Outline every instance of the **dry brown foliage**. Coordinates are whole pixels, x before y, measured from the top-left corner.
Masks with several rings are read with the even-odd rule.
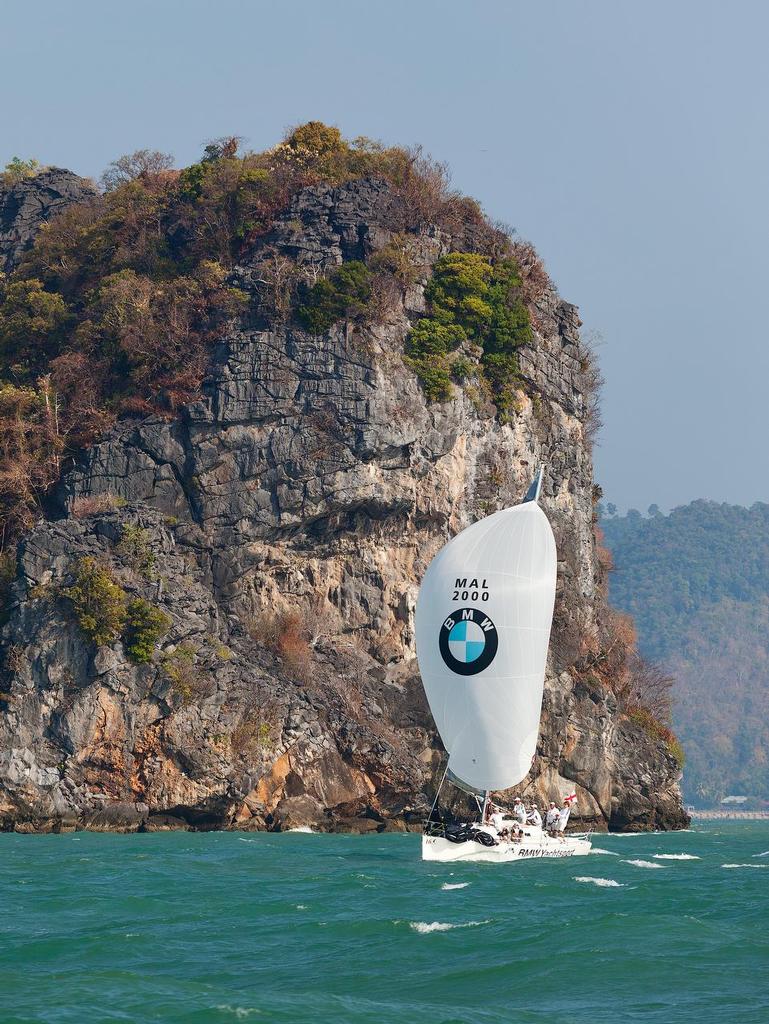
[[[216,683],[209,669],[198,663],[198,651],[194,645],[187,643],[178,645],[175,651],[167,653],[163,656],[162,665],[164,672],[185,704],[189,704],[212,696],[216,689]]]
[[[277,324],[285,323],[291,316],[298,286],[303,277],[300,268],[296,262],[283,255],[270,246],[261,252],[256,271],[250,282],[258,287],[260,314]]]
[[[124,500],[111,493],[105,493],[96,495],[79,497],[74,500],[71,509],[72,516],[77,519],[83,519],[100,513],[114,510],[124,504]]]
[[[258,711],[252,710],[246,713],[231,734],[230,739],[231,748],[234,754],[248,758],[254,757],[262,750],[271,746],[275,738],[276,725],[274,721],[274,712],[272,708],[266,707]]]
[[[159,177],[164,178],[173,167],[174,161],[173,156],[154,150],[142,149],[130,154],[124,155],[113,161],[102,175],[101,181],[104,188],[110,190],[140,178],[144,179],[148,183],[153,179]]]
[[[521,281],[522,296],[536,325],[536,305],[545,293],[554,287],[541,259],[534,247],[530,242],[522,240],[514,240],[511,245],[512,254],[518,265]]]
[[[17,387],[4,383],[0,385],[0,520],[0,551],[21,532],[31,528],[38,513],[38,500],[59,477],[67,442],[67,428],[62,422],[59,400],[48,375],[39,380],[36,387]]]
[[[614,569],[614,565],[612,553],[604,544],[604,533],[600,526],[594,522],[594,533],[596,558],[600,569],[604,577]]]
[[[605,381],[601,371],[597,353],[597,349],[601,339],[596,334],[583,339],[582,347],[583,351],[580,370],[581,369],[585,400],[585,414],[583,420],[584,437],[588,448],[592,448],[603,424],[601,412],[601,393]]]
[[[626,700],[626,706],[647,709],[659,723],[669,724],[672,710],[672,688],[675,680],[658,665],[644,659],[634,651],[629,660],[628,668],[631,684]]]
[[[626,714],[640,710],[646,712],[662,725],[669,725],[672,706],[672,694],[673,678],[658,665],[643,658],[637,650],[637,633],[631,616],[606,607],[603,612],[598,635],[584,641],[581,656],[574,668],[575,674],[592,686],[604,687],[612,692],[617,699],[619,710]]]
[[[298,610],[291,609],[274,612],[266,611],[252,619],[248,624],[248,632],[254,640],[274,653],[280,660],[289,674],[300,682],[306,683],[310,679],[312,664],[311,634],[305,618]]]

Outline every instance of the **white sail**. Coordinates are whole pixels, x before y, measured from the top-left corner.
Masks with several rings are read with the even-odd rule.
[[[537,500],[540,480],[536,480],[523,504],[498,512],[470,526],[444,546],[430,564],[421,585],[416,611],[416,643],[420,672],[434,719],[449,756],[449,772],[477,790],[503,789],[517,784],[529,772],[538,736],[543,687],[556,584],[556,549],[551,527]]]

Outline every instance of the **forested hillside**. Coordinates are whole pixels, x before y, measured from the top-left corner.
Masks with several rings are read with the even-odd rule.
[[[646,656],[662,662],[676,679],[674,722],[687,756],[683,790],[689,799],[709,803],[731,792],[769,798],[769,505],[756,503],[750,509],[700,500],[663,515],[652,505],[647,517],[634,510],[623,516],[602,514],[601,524],[615,563],[609,591],[613,604],[635,616],[641,650]]]

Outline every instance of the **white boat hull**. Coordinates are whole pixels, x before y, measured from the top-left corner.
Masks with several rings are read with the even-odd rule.
[[[422,860],[445,863],[463,862],[508,863],[543,858],[561,858],[586,855],[590,853],[592,844],[586,835],[569,835],[562,837],[552,837],[540,830],[527,830],[519,842],[501,841],[492,846],[485,846],[471,840],[460,843],[452,842],[442,836],[422,835]]]

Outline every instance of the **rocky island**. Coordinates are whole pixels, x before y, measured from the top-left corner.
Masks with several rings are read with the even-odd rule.
[[[596,539],[591,445],[598,378],[592,355],[580,340],[578,309],[561,299],[533,249],[489,222],[475,203],[449,189],[443,169],[416,152],[343,139],[337,130],[312,122],[265,154],[239,153],[236,139],[210,145],[199,163],[178,172],[162,154],[142,153],[115,162],[101,190],[66,170],[18,172],[0,184],[0,445],[3,530],[0,726],[0,828],[21,830],[194,828],[370,830],[418,828],[444,761],[421,687],[414,651],[413,613],[420,578],[433,555],[459,528],[522,497],[538,464],[546,466],[542,501],[559,545],[558,587],[540,742],[530,776],[519,788],[544,800],[574,787],[581,823],[612,829],[683,828],[680,748],[646,693],[629,625],[606,604],[607,559]]]

